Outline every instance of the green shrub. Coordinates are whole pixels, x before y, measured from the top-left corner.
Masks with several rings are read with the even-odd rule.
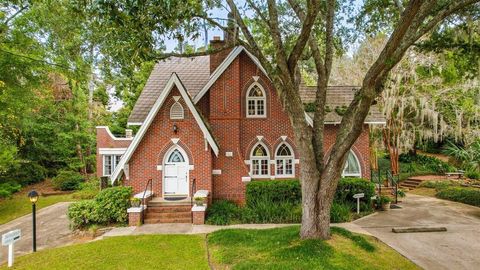
[[[80,189],[71,196],[74,197],[72,198],[85,200],[86,199],[93,199],[100,191],[100,185],[99,180],[98,178],[95,178],[91,179],[86,182],[80,184]]]
[[[67,212],[67,216],[71,223],[71,227],[74,229],[81,229],[93,224],[98,224],[100,219],[98,213],[97,209],[98,209],[96,202],[93,200],[84,200],[86,201],[81,201],[74,203],[70,205]]]
[[[399,157],[399,161],[402,163],[410,163],[413,168],[413,172],[420,171],[428,171],[434,173],[439,173],[441,174],[447,172],[451,172],[456,170],[456,168],[449,164],[440,160],[437,158],[423,155],[419,155],[401,154]]]
[[[80,228],[84,228],[90,225],[97,224],[101,225],[115,223],[126,223],[128,216],[127,210],[130,205],[130,198],[132,194],[132,190],[131,187],[113,187],[102,190],[93,200],[89,200],[77,202],[70,205],[67,215],[70,220],[72,228],[76,229]]]
[[[63,191],[76,190],[80,188],[80,184],[86,179],[79,173],[74,171],[65,170],[63,170],[59,172],[57,176],[52,179],[52,182],[55,188]]]
[[[37,183],[43,180],[47,177],[47,169],[35,162],[24,162],[26,163],[21,163],[17,166],[13,166],[2,176],[2,180],[16,179],[15,181],[23,186],[32,184]]]
[[[341,203],[333,202],[331,209],[330,216],[330,220],[332,223],[336,223],[347,222],[351,221],[352,215],[351,211],[352,207],[352,205],[348,203]]]
[[[264,181],[253,181],[247,184],[246,191],[246,202],[247,206],[253,205],[258,201],[264,202],[265,201],[270,201],[275,203],[286,202],[294,204],[301,202],[301,186],[299,180],[295,179],[296,180],[286,180]]]
[[[467,178],[472,179],[479,180],[480,178],[480,172],[475,170],[470,170],[465,173],[465,175]]]
[[[280,202],[273,202],[265,200],[256,200],[254,204],[247,206],[243,208],[241,220],[244,223],[298,223],[301,221],[302,211],[300,203]]]
[[[436,195],[439,198],[454,201],[463,203],[475,206],[480,207],[480,190],[460,187],[448,187],[450,188],[445,188],[438,191]]]
[[[428,188],[433,188],[437,190],[443,189],[454,185],[455,184],[450,181],[424,181],[418,186]]]
[[[128,215],[127,210],[130,206],[130,198],[133,192],[131,187],[127,187],[119,186],[105,189],[100,192],[94,199],[97,205],[100,218],[99,223],[125,223],[128,219]]]
[[[356,205],[356,200],[352,195],[359,193],[364,193],[365,197],[360,200],[360,207],[361,211],[371,210],[371,197],[375,196],[375,185],[367,179],[359,178],[342,178],[339,182],[337,188],[334,199],[334,201],[340,204],[344,203],[348,203]]]
[[[218,200],[220,201],[215,201],[212,205],[207,208],[207,214],[206,223],[214,225],[225,225],[234,223],[239,221],[240,213],[240,209],[234,202],[226,200]]]
[[[21,185],[17,183],[13,182],[6,182],[8,183],[4,183],[0,184],[0,198],[10,198],[12,194],[21,190]]]

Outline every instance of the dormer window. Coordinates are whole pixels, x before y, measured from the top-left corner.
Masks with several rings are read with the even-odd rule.
[[[175,120],[185,119],[184,118],[184,110],[182,105],[177,101],[171,106],[170,111],[170,119]]]
[[[266,115],[266,95],[264,90],[262,86],[256,82],[249,87],[249,88],[247,92],[246,100],[247,110],[247,117],[255,118],[256,117],[265,117]]]

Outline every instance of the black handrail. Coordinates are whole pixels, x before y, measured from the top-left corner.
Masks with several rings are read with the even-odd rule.
[[[196,191],[196,180],[194,177],[192,181],[191,192],[190,196],[191,198],[191,207],[193,207],[193,203],[194,195]],[[191,221],[193,224],[193,211],[191,211]]]
[[[143,224],[145,212],[144,210],[144,206],[146,205],[145,199],[147,190],[150,185],[150,196],[154,195],[153,194],[153,184],[152,179],[149,179],[146,184],[143,194],[141,202],[142,203],[141,205],[142,209],[141,214],[141,221]]]
[[[395,204],[399,203],[398,202],[398,189],[399,175],[397,175],[397,179],[395,179],[395,175],[392,174],[392,172],[387,170],[386,173],[387,181],[394,189],[395,200]]]

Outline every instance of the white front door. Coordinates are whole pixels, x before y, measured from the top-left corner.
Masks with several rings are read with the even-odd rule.
[[[164,165],[164,194],[168,196],[169,195],[188,195],[188,172],[189,166],[184,154],[178,149],[174,149],[167,154],[167,158]]]

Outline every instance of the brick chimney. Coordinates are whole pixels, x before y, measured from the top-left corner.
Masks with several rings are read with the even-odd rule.
[[[131,138],[133,137],[133,133],[132,129],[125,129],[125,137],[127,138]]]
[[[219,52],[210,54],[210,73],[214,73],[213,72],[222,62],[228,55],[230,53],[231,49],[226,49]],[[211,48],[214,52],[220,50],[223,46],[224,48],[226,44],[225,40],[220,40],[222,39],[218,36],[214,36],[212,41],[211,39],[210,44]]]

